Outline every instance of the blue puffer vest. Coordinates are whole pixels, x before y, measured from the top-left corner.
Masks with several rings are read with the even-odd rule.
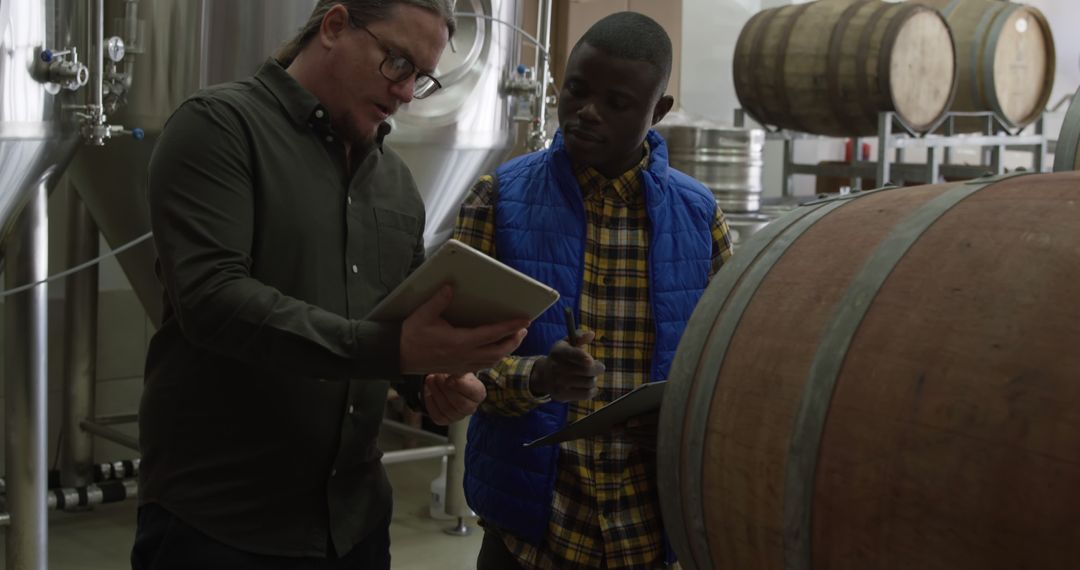
[[[516,355],[546,355],[552,345],[565,336],[564,306],[572,307],[576,316],[583,275],[586,223],[583,198],[559,132],[549,149],[513,159],[497,169],[496,250],[499,260],[559,290],[561,300],[534,321]],[[665,380],[681,335],[698,300],[707,284],[712,250],[711,228],[716,206],[713,196],[702,184],[669,166],[666,143],[652,130],[647,139],[651,149],[648,167],[642,174],[649,221],[649,296],[657,334],[649,381]],[[559,446],[525,449],[523,444],[563,427],[568,405],[551,401],[518,418],[477,412],[470,423],[466,451],[465,491],[469,506],[489,524],[539,546],[546,535],[553,496]]]

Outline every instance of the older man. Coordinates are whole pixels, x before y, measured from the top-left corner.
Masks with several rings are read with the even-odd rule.
[[[403,103],[433,94],[440,86],[432,74],[454,28],[449,0],[320,0],[304,29],[250,79],[205,89],[188,99],[171,117],[154,152],[148,177],[151,218],[167,300],[163,324],[150,345],[140,417],[142,460],[139,521],[131,563],[136,569],[388,568],[391,494],[376,440],[389,385],[424,405],[435,420],[445,424],[470,414],[485,395],[484,386],[469,371],[487,367],[519,346],[528,322],[516,321],[475,328],[453,328],[440,317],[453,292],[445,288],[402,323],[369,322],[362,318],[423,259],[424,207],[408,169],[382,142],[390,128],[384,121]]]

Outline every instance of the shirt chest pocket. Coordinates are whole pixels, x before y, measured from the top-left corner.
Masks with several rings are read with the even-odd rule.
[[[374,210],[377,227],[379,277],[382,284],[389,290],[397,286],[406,276],[410,268],[417,243],[419,219],[415,216],[392,210],[375,207]]]

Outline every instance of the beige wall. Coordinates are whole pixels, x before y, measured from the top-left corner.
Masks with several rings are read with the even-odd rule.
[[[556,82],[560,85],[569,51],[589,27],[602,18],[610,14],[621,11],[636,11],[653,18],[665,28],[672,40],[673,54],[672,74],[669,82],[668,93],[676,98],[676,106],[679,106],[679,87],[681,80],[682,22],[682,0],[554,0],[553,51],[553,72]],[[534,14],[536,9],[525,8]]]

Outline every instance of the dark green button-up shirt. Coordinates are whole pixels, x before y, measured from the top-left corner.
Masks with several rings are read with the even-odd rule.
[[[249,552],[288,556],[324,556],[331,547],[342,555],[390,516],[391,493],[376,441],[390,381],[399,381],[399,325],[360,320],[423,259],[424,206],[409,171],[397,155],[377,144],[353,149],[349,168],[344,147],[331,128],[328,111],[272,60],[252,78],[203,90],[189,99],[170,117],[151,159],[148,193],[160,275],[167,297],[162,327],[152,338],[147,360],[145,388],[140,410],[141,503],[156,502],[212,538]]]

